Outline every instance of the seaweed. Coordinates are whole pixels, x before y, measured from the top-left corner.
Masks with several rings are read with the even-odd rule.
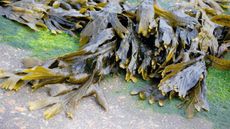
[[[103,92],[100,88],[100,83],[104,76],[116,72],[118,68],[126,72],[125,80],[136,82],[137,78],[141,78],[152,81],[153,84],[147,86],[143,89],[132,91],[130,95],[138,95],[141,100],[147,99],[151,105],[156,102],[163,107],[165,99],[171,99],[175,97],[180,98],[183,102],[180,107],[186,107],[188,118],[192,118],[195,111],[209,110],[206,94],[207,89],[206,84],[207,69],[211,62],[214,67],[225,70],[230,70],[230,65],[229,60],[221,59],[224,53],[229,50],[229,31],[229,15],[223,14],[224,10],[222,6],[229,2],[208,0],[188,1],[182,4],[178,4],[169,9],[165,9],[159,6],[156,0],[144,0],[138,6],[127,5],[129,3],[112,1],[61,1],[57,0],[49,1],[17,0],[19,1],[7,0],[0,2],[0,15],[24,24],[37,31],[43,28],[47,28],[53,33],[58,33],[63,31],[73,36],[80,32],[80,38],[81,48],[75,52],[44,62],[39,62],[25,58],[24,63],[27,68],[12,73],[2,70],[0,72],[0,78],[6,79],[0,85],[0,87],[9,90],[18,90],[25,85],[30,85],[33,91],[43,87],[47,87],[50,97],[43,100],[32,102],[28,105],[31,111],[45,107],[49,107],[44,113],[45,119],[49,119],[61,112],[64,111],[69,119],[73,117],[75,108],[82,98],[89,96],[95,96],[98,103],[106,110],[107,108],[107,103]]]

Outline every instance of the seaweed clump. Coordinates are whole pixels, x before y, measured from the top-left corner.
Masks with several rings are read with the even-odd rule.
[[[42,28],[48,29],[54,34],[65,32],[73,36],[80,32],[80,43],[82,47],[75,52],[64,55],[55,59],[49,60],[41,65],[34,66],[14,72],[0,71],[0,78],[6,79],[0,85],[1,88],[18,91],[24,85],[31,85],[32,89],[36,90],[43,87],[48,87],[50,97],[43,100],[34,101],[29,104],[29,109],[34,110],[45,107],[49,107],[44,113],[44,118],[49,119],[63,110],[69,118],[73,118],[75,106],[82,98],[87,96],[94,95],[98,103],[105,109],[107,109],[107,103],[100,86],[100,82],[105,75],[117,72],[120,69],[126,72],[125,80],[135,82],[137,77],[141,77],[145,80],[152,80],[157,85],[146,86],[146,89],[131,92],[132,95],[138,95],[142,99],[148,99],[149,103],[158,102],[161,107],[165,99],[170,99],[174,97],[178,97],[183,100],[181,106],[186,107],[186,111],[189,118],[193,117],[194,111],[209,110],[206,94],[207,89],[206,85],[207,67],[212,63],[215,67],[226,70],[230,70],[230,61],[219,58],[230,49],[230,16],[223,13],[229,3],[226,1],[204,0],[192,0],[174,5],[169,9],[163,9],[155,0],[143,0],[136,7],[124,2],[108,1],[96,1],[40,0],[36,1],[32,0],[4,0],[0,2],[0,15],[24,24],[35,30]]]

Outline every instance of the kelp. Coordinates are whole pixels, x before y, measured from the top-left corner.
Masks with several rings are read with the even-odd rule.
[[[211,18],[213,19],[211,19],[213,22],[221,25],[230,27],[230,16],[228,15],[217,15]]]
[[[125,71],[125,80],[136,82],[138,77],[153,82],[143,88],[138,88],[130,92],[131,95],[138,95],[141,100],[148,100],[149,104],[158,103],[159,106],[164,106],[166,100],[176,97],[180,98],[183,102],[179,107],[185,107],[189,119],[194,116],[195,111],[209,110],[206,94],[207,89],[206,84],[207,69],[211,64],[215,67],[225,70],[230,70],[230,65],[229,60],[221,59],[226,51],[229,51],[230,32],[229,24],[229,15],[223,14],[224,10],[221,6],[226,5],[227,1],[199,0],[193,0],[186,2],[177,4],[167,9],[162,8],[155,0],[144,0],[136,6],[123,2],[109,1],[81,1],[54,0],[50,1],[42,0],[37,1],[29,0],[6,0],[0,2],[0,15],[29,26],[32,30],[40,30],[40,28],[47,28],[53,33],[58,33],[63,31],[74,36],[80,31],[80,40],[81,48],[75,52],[44,62],[40,62],[33,59],[24,59],[23,62],[26,68],[12,73],[0,69],[0,78],[4,78],[0,86],[7,90],[18,90],[25,85],[30,85],[34,91],[43,87],[47,88],[49,97],[29,103],[29,109],[34,110],[47,107],[44,113],[45,119],[49,119],[63,111],[65,112],[67,117],[73,118],[75,108],[82,98],[89,96],[95,96],[98,103],[106,110],[108,105],[99,84],[105,75],[121,71]]]
[[[139,21],[138,28],[138,34],[141,34],[146,37],[148,33],[149,29],[153,29],[155,23],[154,18],[154,7],[153,9],[154,1],[152,0],[147,0],[143,1],[141,5],[139,7],[137,11],[137,14],[136,19],[138,23]],[[149,15],[146,15],[147,14]]]
[[[219,69],[226,70],[230,70],[230,61],[229,60],[221,59],[217,57],[210,55],[208,57],[211,61],[214,67],[215,67]]]

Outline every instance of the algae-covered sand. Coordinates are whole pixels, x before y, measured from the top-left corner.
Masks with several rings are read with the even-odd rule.
[[[64,33],[56,35],[52,34],[47,30],[36,32],[27,27],[23,26],[18,23],[14,22],[11,21],[1,17],[0,22],[0,30],[1,28],[0,35],[0,39],[1,43],[5,43],[14,47],[19,48],[25,49],[29,51],[31,51],[32,55],[38,57],[42,59],[47,59],[55,57],[71,52],[75,51],[78,47],[78,37],[74,38]]]

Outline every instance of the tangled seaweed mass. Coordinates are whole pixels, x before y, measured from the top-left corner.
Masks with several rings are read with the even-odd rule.
[[[222,59],[223,54],[229,51],[230,43],[230,16],[224,13],[224,9],[229,8],[229,0],[189,0],[176,4],[168,9],[163,9],[155,0],[144,0],[137,5],[132,5],[126,2],[121,2],[101,0],[5,0],[0,0],[0,15],[28,26],[33,30],[48,29],[54,34],[65,32],[73,36],[80,32],[80,50],[48,61],[43,64],[16,71],[14,73],[1,70],[0,77],[4,80],[0,85],[0,87],[9,90],[19,90],[22,86],[31,85],[33,90],[44,87],[48,87],[50,97],[44,99],[29,103],[29,109],[32,110],[48,107],[44,114],[45,119],[49,119],[62,111],[66,113],[67,117],[72,118],[74,114],[75,107],[82,98],[92,95],[96,97],[97,102],[106,110],[107,106],[106,100],[100,87],[100,82],[103,78],[106,75],[120,71],[126,71],[125,80],[135,82],[137,77],[146,80],[151,80],[154,84],[139,91],[134,91],[130,94],[137,95],[142,99],[146,99],[151,103],[158,102],[162,107],[164,100],[176,97],[180,98],[183,102],[180,106],[185,107],[187,114],[189,118],[193,117],[194,111],[209,110],[206,94],[207,89],[206,85],[207,67],[211,64],[219,69],[230,70],[230,61]]]

